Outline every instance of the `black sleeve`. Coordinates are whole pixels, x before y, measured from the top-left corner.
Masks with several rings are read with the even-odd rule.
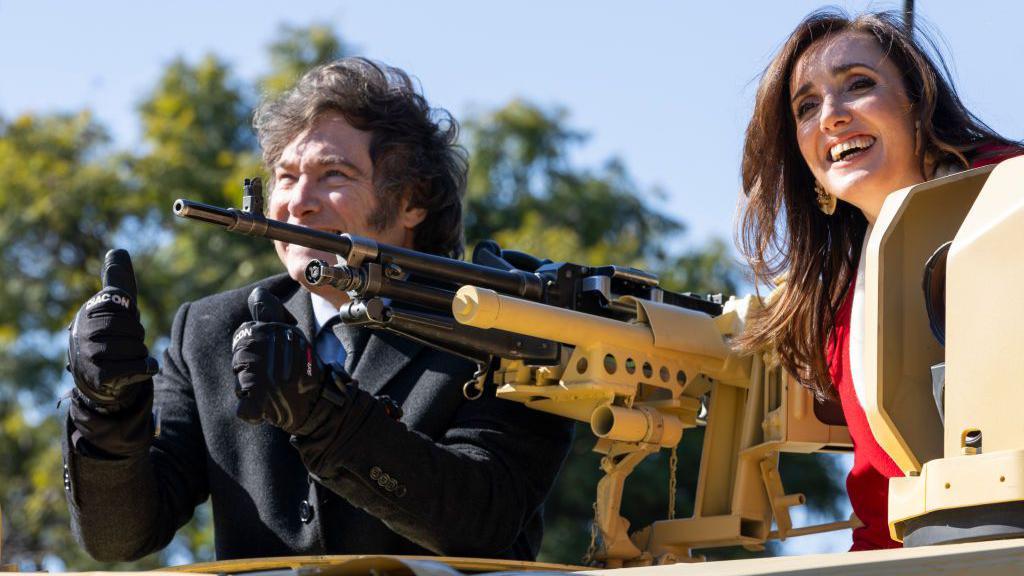
[[[174,320],[170,345],[164,354],[160,373],[153,380],[153,412],[148,425],[155,433],[148,447],[128,456],[112,456],[81,438],[73,412],[69,411],[64,439],[65,481],[73,534],[86,551],[97,560],[114,561],[133,560],[166,547],[178,529],[190,519],[196,506],[208,498],[205,445],[198,417],[192,385],[182,354],[183,336],[188,319],[189,305],[185,304],[179,310]]]
[[[520,536],[539,511],[567,454],[573,437],[571,421],[528,409],[521,404],[488,396],[476,401],[463,401],[446,433],[436,441],[388,416],[382,403],[365,392],[354,391],[343,409],[330,408],[338,412],[309,437],[295,440],[306,466],[325,486],[381,520],[400,535],[440,555],[486,557],[535,557],[539,543],[540,532],[523,553]],[[460,387],[469,374],[452,378],[451,385]]]

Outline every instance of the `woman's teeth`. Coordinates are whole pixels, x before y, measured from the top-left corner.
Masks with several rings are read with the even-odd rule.
[[[835,145],[829,149],[830,156],[833,162],[838,161],[849,155],[868,148],[872,146],[876,139],[869,136],[858,136]]]

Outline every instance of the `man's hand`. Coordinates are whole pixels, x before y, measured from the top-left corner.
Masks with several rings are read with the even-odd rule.
[[[253,320],[242,324],[234,334],[232,367],[237,377],[235,391],[238,398],[237,416],[251,424],[265,420],[289,433],[301,436],[311,431],[304,429],[316,403],[322,395],[324,379],[329,376],[328,369],[322,366],[311,344],[296,326],[296,322],[277,298],[259,286],[249,295],[248,304]]]
[[[72,375],[77,388],[94,406],[112,412],[122,408],[129,389],[135,384],[149,380],[158,370],[157,361],[149,356],[144,340],[145,331],[139,320],[136,280],[128,251],[117,249],[106,253],[101,274],[103,288],[81,307],[70,329],[67,368]]]

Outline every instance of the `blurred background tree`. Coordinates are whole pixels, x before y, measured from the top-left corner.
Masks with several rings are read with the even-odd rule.
[[[349,50],[327,25],[281,26],[278,38],[269,44],[271,68],[265,76],[248,82],[235,77],[230,66],[212,54],[193,64],[181,59],[171,62],[138,108],[145,144],[143,151],[114,151],[105,130],[85,113],[0,119],[0,262],[8,272],[0,288],[0,498],[5,514],[5,561],[19,563],[23,569],[139,569],[214,558],[209,505],[203,505],[167,550],[134,563],[106,564],[90,560],[71,539],[64,496],[59,442],[62,424],[53,400],[72,385],[63,372],[67,325],[82,302],[98,289],[98,269],[106,249],[119,245],[131,250],[140,279],[140,299],[148,342],[155,353],[162,351],[174,312],[182,302],[250,282],[281,270],[270,244],[174,220],[169,209],[175,198],[186,197],[220,205],[237,205],[243,176],[263,175],[250,120],[258,93],[278,93],[313,65],[345,55]],[[468,245],[486,238],[547,258],[594,264],[613,263],[640,267],[659,274],[666,288],[685,291],[734,294],[744,283],[725,242],[718,240],[683,251],[674,250],[686,226],[651,207],[661,192],[639,188],[621,161],[612,157],[596,168],[573,165],[570,152],[587,137],[569,125],[569,111],[516,100],[464,120],[463,141],[472,158],[465,217]],[[586,550],[599,467],[589,431],[581,426],[570,458],[546,506],[547,532],[541,559],[576,564]],[[628,481],[623,511],[637,528],[666,515],[668,481],[665,451],[641,465]],[[834,514],[840,492],[826,460],[804,458],[785,463],[783,472],[788,488],[805,492],[813,509]],[[687,433],[679,450],[678,513],[690,514],[701,438],[699,430]]]

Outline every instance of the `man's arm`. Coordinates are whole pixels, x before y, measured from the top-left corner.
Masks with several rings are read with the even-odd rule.
[[[132,560],[161,549],[173,538],[176,530],[190,519],[194,510],[208,496],[205,450],[189,376],[180,353],[189,311],[187,303],[178,312],[173,324],[171,344],[164,355],[161,373],[155,377],[155,403],[152,384],[141,385],[136,402],[115,413],[105,413],[86,402],[76,387],[69,412],[64,444],[65,482],[73,534],[86,551],[98,560]],[[109,442],[110,438],[121,438],[127,420],[148,431],[141,440]],[[159,418],[155,428],[150,405],[154,405]]]
[[[323,364],[274,295],[257,287],[248,298],[252,321],[242,324],[234,334],[232,367],[236,374],[237,416],[251,422],[265,421],[295,436],[294,442],[308,470],[326,486],[384,522],[397,533],[438,554],[530,558],[536,555],[540,535],[535,516],[556,476],[571,442],[571,423],[491,396],[468,402],[461,394],[462,384],[471,378],[472,364],[441,352],[425,351],[391,379],[390,385],[414,391],[403,407],[413,419],[445,414],[445,422],[432,426],[432,438],[408,428],[385,403],[353,385],[347,375]],[[533,543],[522,536],[531,520],[536,525]]]
[[[382,403],[361,390],[352,392],[348,408],[332,408],[333,414],[314,432],[296,443],[309,470],[328,488],[385,522],[393,531],[440,555],[534,559],[540,546],[540,533],[522,535],[548,494],[571,444],[573,426],[568,420],[530,410],[521,405],[487,396],[475,401],[463,401],[447,431],[436,441],[407,427],[388,415]],[[453,357],[433,352],[425,377],[450,369]],[[471,373],[449,375],[449,386],[459,388]]]

